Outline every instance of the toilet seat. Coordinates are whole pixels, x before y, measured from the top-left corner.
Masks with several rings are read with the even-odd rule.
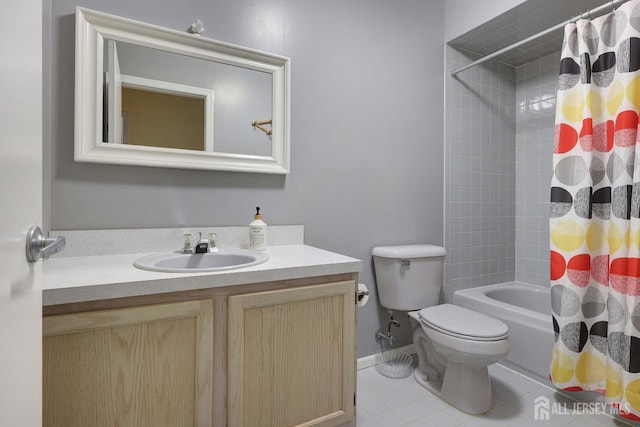
[[[498,341],[507,338],[508,334],[508,326],[499,320],[465,308],[451,304],[443,304],[422,309],[418,314],[421,322],[427,326],[440,332],[447,335],[463,339],[477,341]]]

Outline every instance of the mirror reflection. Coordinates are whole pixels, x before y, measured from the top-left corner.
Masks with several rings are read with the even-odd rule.
[[[105,103],[103,125],[103,142],[121,144],[262,156],[269,156],[271,152],[271,136],[250,124],[251,122],[269,120],[272,116],[272,77],[269,73],[114,40],[105,39],[104,54]]]
[[[288,174],[290,165],[290,69],[289,58],[146,23],[78,7],[76,11],[76,40],[74,158],[78,162],[278,174]]]

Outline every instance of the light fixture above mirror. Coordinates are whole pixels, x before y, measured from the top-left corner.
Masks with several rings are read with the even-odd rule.
[[[76,11],[75,161],[82,162],[280,174],[289,173],[290,67],[288,58],[210,39],[200,36],[78,7]],[[263,132],[253,124],[270,120],[270,133]]]

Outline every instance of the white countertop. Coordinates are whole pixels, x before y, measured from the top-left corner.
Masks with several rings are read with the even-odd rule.
[[[43,264],[43,305],[51,305],[181,291],[309,277],[358,272],[362,270],[362,261],[353,258],[305,245],[293,245],[271,246],[266,249],[270,260],[258,265],[227,271],[198,273],[167,273],[142,270],[133,266],[134,260],[149,253],[58,258],[47,259]]]

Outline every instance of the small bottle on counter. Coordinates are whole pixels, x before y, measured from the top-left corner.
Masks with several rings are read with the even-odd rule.
[[[256,213],[254,217],[254,221],[249,224],[249,248],[252,250],[257,250],[259,251],[266,250],[267,242],[267,225],[262,219],[260,212],[260,207],[256,207]]]

